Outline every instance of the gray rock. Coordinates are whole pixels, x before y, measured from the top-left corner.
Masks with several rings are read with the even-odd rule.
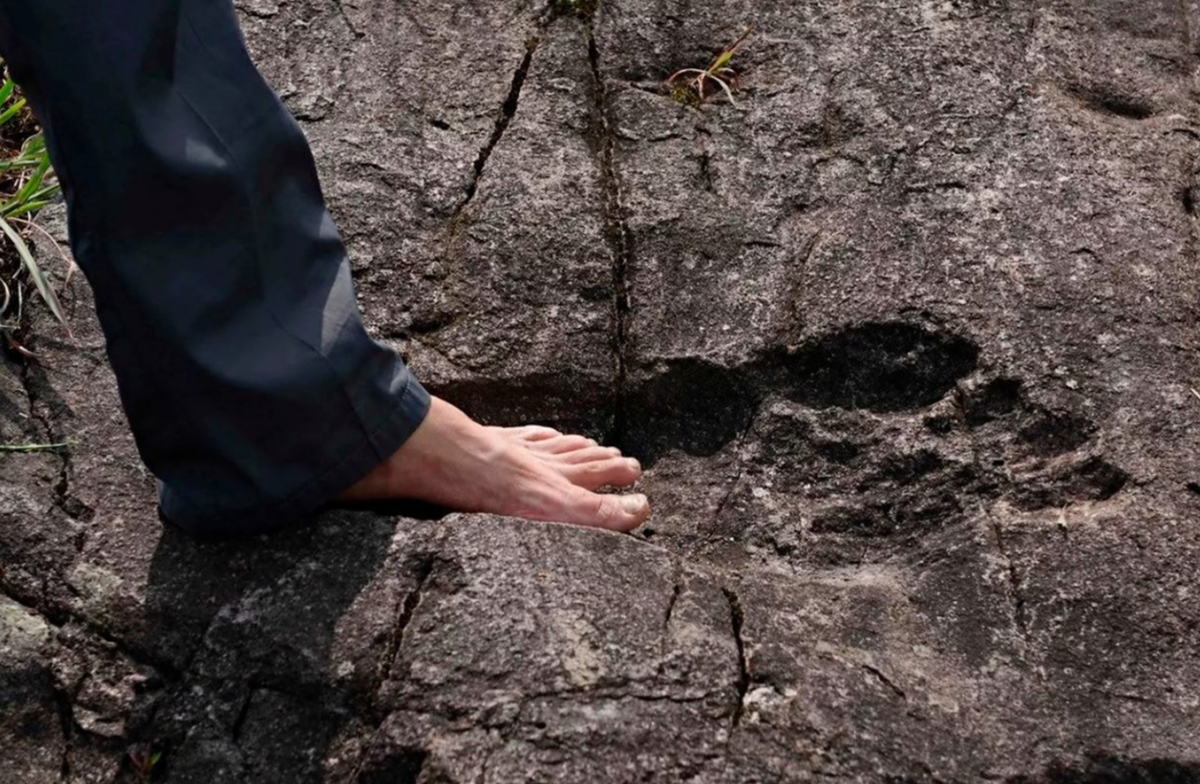
[[[462,514],[433,522],[336,512],[254,542],[196,543],[158,525],[152,487],[125,427],[84,281],[64,292],[77,340],[35,323],[29,342],[41,359],[0,363],[0,441],[73,440],[68,455],[0,455],[0,779],[21,783],[137,781],[137,760],[159,751],[155,782],[804,782],[1003,782],[1017,784],[1200,781],[1199,615],[1200,401],[1195,393],[1198,114],[1194,79],[1200,11],[1192,1],[808,3],[658,0],[314,3],[252,1],[239,6],[252,50],[311,138],[373,333],[401,349],[430,388],[493,423],[544,422],[605,438],[643,460],[656,515],[635,537]],[[757,31],[732,63],[741,74],[737,99],[682,105],[662,85],[677,68],[704,67],[749,24]]]

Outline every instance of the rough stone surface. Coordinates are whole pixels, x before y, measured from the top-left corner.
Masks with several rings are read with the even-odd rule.
[[[18,784],[157,781],[234,783],[801,782],[1091,784],[1200,782],[1200,395],[1197,386],[1200,5],[1190,0],[759,1],[527,0],[246,0],[238,6],[253,53],[312,139],[329,201],[347,240],[369,328],[404,352],[429,387],[494,423],[545,422],[607,438],[644,461],[656,516],[633,537],[462,514],[429,521],[335,512],[266,539],[198,544],[158,524],[152,486],[127,432],[86,286],[77,276],[66,294],[76,339],[37,323],[28,341],[40,359],[0,361],[0,443],[71,440],[67,454],[0,454],[0,781]],[[749,23],[757,32],[733,63],[742,74],[738,104],[680,105],[661,86],[672,70],[705,65]],[[162,752],[148,776],[138,762]]]

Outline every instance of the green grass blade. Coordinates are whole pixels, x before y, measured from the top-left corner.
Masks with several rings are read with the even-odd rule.
[[[35,156],[45,150],[45,141],[43,133],[38,133],[26,139],[21,148],[21,152],[23,156]]]
[[[58,299],[43,272],[38,265],[25,241],[6,219],[0,218],[0,229],[5,233],[16,248],[39,292],[54,316],[60,323],[66,326],[67,322],[63,311]]]
[[[10,99],[15,89],[15,82],[9,77],[0,88],[0,105],[2,105]]]
[[[753,32],[753,28],[747,28],[734,44],[725,50],[713,61],[708,70],[709,74],[715,74],[719,71],[727,66],[737,52]]]
[[[27,453],[50,451],[56,451],[66,449],[69,445],[66,441],[61,443],[45,444],[0,444],[0,453],[4,452]]]
[[[26,99],[22,98],[0,113],[0,127],[6,124],[19,114],[26,104]]]
[[[35,212],[53,203],[53,199],[46,199],[29,202],[23,205],[13,205],[12,209],[4,212],[2,217],[12,218],[19,217],[28,213]]]
[[[51,201],[60,191],[60,187],[56,182],[49,185],[45,185],[40,189],[29,196],[27,201]]]
[[[43,153],[41,160],[37,168],[25,184],[9,203],[23,204],[29,201],[34,193],[42,186],[42,183],[51,166],[49,156]]]

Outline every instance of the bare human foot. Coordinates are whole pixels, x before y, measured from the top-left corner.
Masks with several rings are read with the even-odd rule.
[[[424,421],[397,452],[338,498],[340,502],[355,503],[401,499],[423,500],[459,511],[491,513],[540,521],[559,522],[619,531],[632,531],[649,517],[649,500],[642,494],[622,495],[595,493],[602,487],[628,487],[642,475],[638,461],[623,457],[618,450],[577,435],[565,435],[544,427],[502,428],[481,426],[451,404],[435,397]]]

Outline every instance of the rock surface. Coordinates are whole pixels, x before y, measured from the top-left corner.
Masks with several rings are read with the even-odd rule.
[[[0,442],[71,439],[69,454],[0,455],[0,781],[10,784],[109,782],[705,782],[1001,782],[1021,784],[1200,781],[1200,399],[1197,380],[1200,3],[1191,0],[791,1],[773,0],[490,0],[243,0],[239,8],[252,51],[311,137],[372,332],[404,351],[429,387],[495,424],[538,421],[601,436],[643,459],[656,517],[634,537],[460,514],[436,522],[335,512],[267,539],[197,544],[158,524],[152,487],[125,426],[86,287],[77,277],[69,294],[76,340],[40,324],[29,341],[41,360],[0,363]],[[679,68],[704,66],[749,23],[757,32],[733,63],[742,73],[739,99],[686,107],[663,94],[662,78]]]

